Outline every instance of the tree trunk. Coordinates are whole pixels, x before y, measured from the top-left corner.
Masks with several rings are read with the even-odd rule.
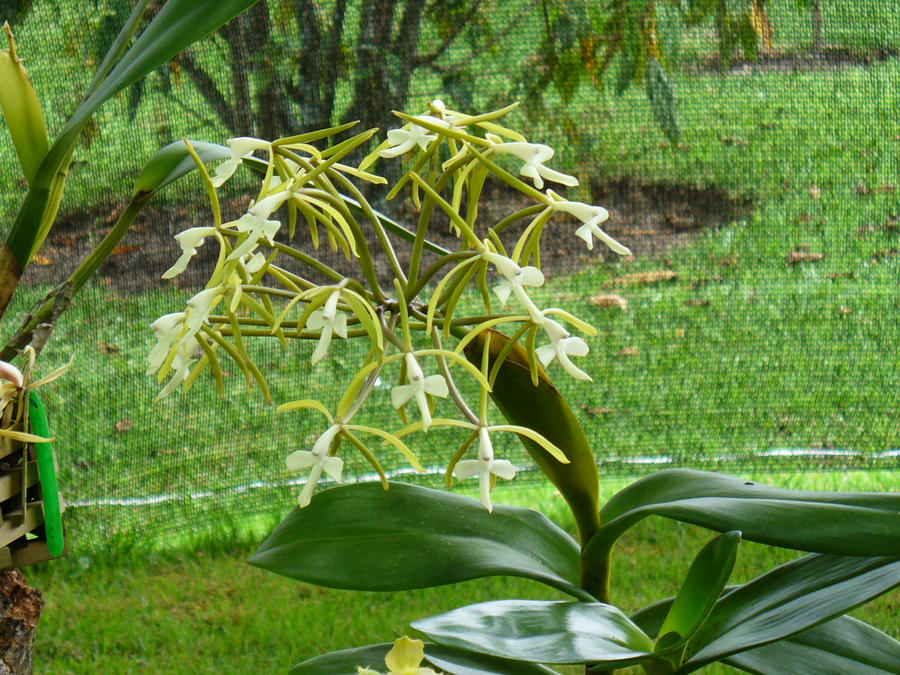
[[[33,671],[34,651],[36,628],[44,603],[38,590],[29,587],[18,569],[0,571],[0,675],[30,675]]]
[[[822,55],[824,44],[823,37],[823,21],[821,4],[821,0],[814,0],[812,7],[813,46],[814,55]]]

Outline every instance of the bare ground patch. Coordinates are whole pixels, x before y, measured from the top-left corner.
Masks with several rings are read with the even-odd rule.
[[[700,189],[683,185],[663,183],[642,183],[628,179],[598,182],[593,185],[594,201],[610,210],[610,220],[602,226],[606,231],[631,249],[635,257],[658,257],[704,230],[747,215],[751,208],[750,202],[714,188]],[[141,291],[167,284],[160,276],[179,256],[180,249],[172,236],[189,227],[208,224],[209,210],[206,205],[158,204],[146,209],[99,272],[99,281],[123,292]],[[56,283],[68,276],[115,222],[120,206],[62,215],[39,257],[27,268],[24,283]],[[548,274],[574,270],[599,257],[612,255],[600,245],[590,252],[574,233],[579,223],[557,215],[548,225],[542,238],[542,266]],[[491,223],[531,203],[502,185],[486,186],[478,222]],[[216,260],[217,247],[211,239],[201,248],[186,272],[175,283],[192,287],[205,282]],[[455,246],[456,239],[450,232],[445,214],[437,213],[430,239],[447,247]],[[340,253],[329,250],[323,243],[325,261],[341,272],[351,274],[354,269]],[[383,209],[392,216],[414,228],[416,215],[413,211],[399,212],[389,202]],[[243,201],[227,200],[223,204],[224,217],[237,218],[247,207]],[[526,219],[509,228],[504,236],[504,243],[511,247],[527,223]],[[311,249],[305,225],[300,223],[297,230],[299,242]],[[404,244],[397,247],[401,264],[409,260],[409,246]],[[387,264],[380,261],[378,271],[383,281],[389,281]]]

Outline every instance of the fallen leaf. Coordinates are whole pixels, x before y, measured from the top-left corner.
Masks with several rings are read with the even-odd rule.
[[[128,245],[122,244],[117,246],[110,252],[110,256],[117,256],[129,253],[144,248],[140,245]]]
[[[53,264],[53,259],[39,253],[34,255],[31,261],[39,265],[44,266],[48,266]]]
[[[821,190],[817,185],[813,184],[809,186],[809,195],[814,199],[819,199],[821,196]]]
[[[121,350],[116,345],[102,342],[103,341],[98,341],[98,347],[100,351],[104,354],[109,355],[114,355],[119,354]]]
[[[787,256],[787,263],[792,265],[804,262],[814,262],[821,261],[824,257],[823,253],[814,252],[799,250],[791,251]]]
[[[633,356],[638,354],[638,348],[635,346],[630,346],[624,348],[618,352],[618,356]]]
[[[853,312],[852,308],[847,307],[842,305],[839,310],[840,314],[844,314],[845,315],[850,314]]]
[[[709,299],[690,299],[685,301],[685,305],[690,307],[707,306],[711,303]]]
[[[856,184],[854,191],[857,195],[864,196],[871,194],[872,190],[863,182],[861,181]]]
[[[132,420],[129,418],[125,418],[127,419],[119,420],[116,424],[116,428],[117,432],[123,433],[129,431],[132,427]]]
[[[643,272],[630,274],[615,278],[605,283],[604,286],[623,287],[634,285],[646,285],[674,279],[678,276],[674,270],[655,270],[653,271]]]
[[[616,307],[621,308],[624,312],[628,313],[628,302],[626,298],[616,294],[601,294],[590,297],[589,302],[600,307]]]

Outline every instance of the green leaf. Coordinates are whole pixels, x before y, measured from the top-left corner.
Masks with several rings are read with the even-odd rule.
[[[144,167],[135,185],[133,195],[137,197],[154,193],[183,176],[195,170],[197,166],[190,154],[184,141],[176,141],[162,148],[154,154]],[[198,141],[190,141],[191,145],[203,161],[207,163],[230,157],[230,150],[224,146]]]
[[[736,653],[783,639],[828,621],[900,585],[900,558],[877,557],[869,558],[812,554],[778,567],[727,594],[718,602],[704,625],[688,643],[686,664],[698,667]]]
[[[623,667],[651,658],[652,641],[616,607],[602,603],[580,602],[506,600],[475,604],[412,623],[412,627],[441,644],[511,659],[553,664],[589,663],[602,667]]]
[[[492,399],[506,419],[511,423],[534,430],[563,451],[569,460],[566,465],[558,461],[544,448],[530,438],[519,435],[523,445],[543,472],[559,490],[572,509],[582,541],[587,542],[599,526],[599,480],[595,457],[583,429],[560,392],[543,372],[539,373],[537,387],[532,383],[531,372],[526,352],[520,345],[515,345],[500,368],[491,393]],[[491,330],[482,333],[465,348],[466,357],[473,363],[480,365],[486,336],[490,333],[491,369],[495,359],[508,342],[508,337]]]
[[[894,511],[900,511],[900,493],[875,493],[807,491],[776,488],[730,475],[687,469],[670,469],[657,472],[631,484],[613,496],[604,506],[601,512],[602,522],[608,522],[638,508],[652,504],[674,501],[689,498],[714,497],[730,497],[748,499],[765,499],[840,504]]]
[[[425,661],[434,666],[440,672],[449,675],[558,675],[555,671],[543,665],[536,663],[531,663],[517,659],[513,660],[432,644],[426,644],[425,653]]]
[[[508,575],[534,579],[582,599],[593,599],[578,586],[580,567],[578,546],[569,536],[539,512],[517,507],[496,506],[492,515],[475,499],[428,488],[394,483],[385,491],[379,484],[367,483],[332,488],[317,495],[308,507],[292,511],[249,561],[252,565],[321,586],[359,590],[395,591],[443,585],[487,576]]]
[[[680,134],[675,93],[662,66],[657,59],[653,58],[648,62],[647,71],[647,94],[653,115],[657,123],[664,134],[673,145],[678,143]]]
[[[719,598],[732,571],[741,539],[741,532],[729,532],[715,538],[704,547],[692,563],[685,580],[660,629],[654,652],[659,653],[679,650],[695,632],[700,629]]]
[[[3,23],[9,42],[9,50],[0,49],[0,107],[19,160],[26,181],[31,184],[49,147],[46,127],[41,105],[21,58],[17,53],[13,35],[7,24]]]
[[[425,644],[425,662],[448,675],[555,675],[555,671],[541,665],[519,661],[513,661],[433,644]],[[290,675],[357,675],[358,666],[368,667],[379,672],[383,671],[385,655],[395,646],[392,642],[338,651],[306,660],[290,669]]]
[[[844,616],[788,638],[762,647],[742,652],[725,659],[726,664],[752,672],[775,675],[785,673],[785,664],[790,664],[790,673],[796,675],[892,675],[900,672],[900,642],[869,625],[850,617]]]
[[[841,555],[900,555],[900,494],[808,492],[778,489],[715,473],[686,470],[662,471],[633,484],[615,495],[602,509],[600,516],[604,526],[585,547],[584,556],[587,561],[602,559],[623,532],[649,515],[658,515],[720,531],[741,530],[744,539],[781,547]]]
[[[391,642],[337,651],[311,658],[296,665],[289,671],[290,675],[357,675],[357,670],[359,666],[371,668],[377,670],[384,667],[384,660],[386,655],[394,645]]]

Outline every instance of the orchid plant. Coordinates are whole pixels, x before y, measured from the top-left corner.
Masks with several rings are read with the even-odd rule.
[[[842,614],[900,584],[900,496],[887,494],[817,493],[776,489],[720,474],[686,470],[664,471],[642,479],[600,505],[597,461],[584,431],[550,378],[556,375],[591,381],[582,360],[597,329],[567,310],[540,303],[542,237],[551,221],[592,248],[598,240],[620,256],[629,251],[600,228],[609,215],[604,208],[568,199],[547,185],[574,187],[576,179],[548,166],[555,152],[507,127],[504,118],[515,106],[482,114],[460,113],[435,100],[420,115],[396,114],[402,122],[357,165],[349,161],[352,153],[372,142],[375,129],[337,140],[352,124],[275,141],[241,138],[229,142],[229,157],[211,175],[203,158],[187,143],[211,202],[212,220],[176,235],[182,254],[164,276],[181,275],[207,240],[218,246],[218,260],[207,284],[183,308],[153,321],[157,344],[150,354],[148,373],[158,377],[162,396],[190,387],[208,370],[222,392],[226,356],[270,399],[266,377],[247,349],[248,339],[268,336],[286,347],[305,340],[317,368],[337,340],[364,340],[368,347],[334,408],[308,397],[280,403],[283,413],[316,413],[324,418],[312,447],[288,453],[286,466],[307,476],[295,509],[260,547],[250,563],[300,580],[337,588],[398,592],[494,575],[514,575],[540,581],[572,597],[571,601],[502,600],[474,605],[412,623],[430,642],[409,639],[336,652],[306,660],[291,671],[303,675],[371,674],[383,662],[391,673],[550,674],[554,664],[582,664],[588,673],[638,666],[648,673],[686,673],[718,661],[752,672],[842,672],[864,662],[869,672],[900,672],[900,642]],[[697,555],[678,594],[629,615],[613,605],[612,554],[618,537],[650,514],[718,531]],[[513,480],[517,467],[495,452],[494,437],[501,432],[514,433],[572,510],[578,541],[534,510],[493,504],[492,490],[498,479]],[[387,445],[420,471],[424,469],[410,439],[440,426],[460,429],[460,446],[446,458],[446,485],[477,478],[479,499],[387,480],[379,455]],[[373,210],[355,181],[385,184],[372,167],[403,157],[407,168],[386,197],[409,196],[419,220],[408,228]],[[727,586],[742,539],[810,552],[745,584]],[[245,212],[234,220],[225,220],[217,192],[243,164],[258,172],[261,187]],[[525,206],[489,223],[478,206],[488,180],[501,181],[522,196]],[[361,423],[356,416],[379,400],[372,393],[384,381],[394,381],[389,398],[401,421],[394,431]],[[382,484],[358,483],[315,491],[323,476],[340,483],[347,451],[360,453],[380,475]],[[329,266],[318,252],[325,241],[355,265],[348,275]],[[459,244],[449,251],[430,240],[442,212]],[[390,271],[390,284],[376,272],[379,258]],[[397,243],[410,247],[408,262],[402,265]]]

